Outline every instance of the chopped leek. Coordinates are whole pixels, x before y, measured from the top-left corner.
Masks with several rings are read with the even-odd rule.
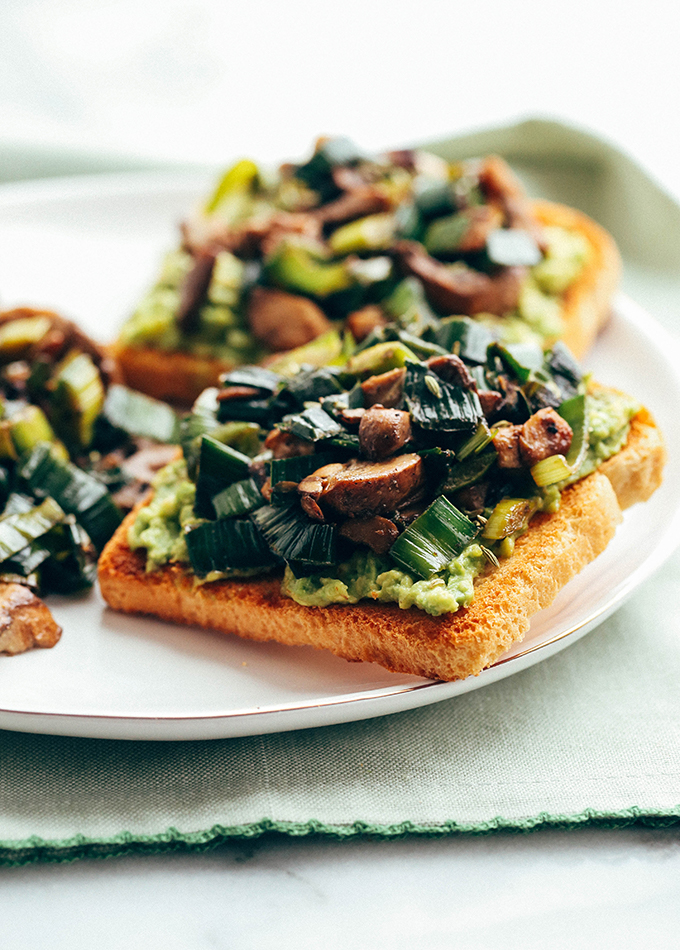
[[[297,374],[303,365],[320,366],[344,364],[346,360],[344,353],[344,339],[337,330],[332,329],[306,344],[287,352],[271,364],[270,368],[283,376],[291,377]]]
[[[230,485],[248,476],[250,464],[249,457],[205,434],[201,439],[199,470],[196,485],[196,495],[195,512],[201,518],[215,518],[215,511],[212,500],[214,496]]]
[[[348,373],[359,376],[365,374],[380,374],[393,369],[404,367],[408,362],[417,363],[418,359],[412,350],[400,341],[387,341],[358,352],[348,360],[346,368]]]
[[[211,501],[218,518],[226,518],[235,517],[246,514],[265,504],[265,501],[255,481],[251,478],[236,482],[214,496]]]
[[[269,279],[276,285],[293,292],[305,293],[318,298],[323,298],[348,288],[353,284],[354,280],[344,261],[334,262],[323,261],[314,256],[310,249],[302,244],[283,240],[266,263],[266,272]]]
[[[541,460],[533,466],[530,471],[535,483],[540,487],[547,487],[565,480],[572,474],[572,470],[564,456],[557,454]]]
[[[273,395],[283,378],[279,374],[258,366],[239,367],[224,374],[220,378],[221,386],[244,386],[254,388]]]
[[[206,203],[204,209],[205,213],[210,214],[220,212],[229,199],[236,195],[245,195],[252,191],[257,184],[259,173],[256,164],[247,158],[239,161],[224,173],[213,193]]]
[[[95,421],[102,411],[105,397],[104,386],[99,370],[88,353],[76,353],[68,356],[61,364],[51,384],[55,387],[52,399],[54,425],[59,435],[67,445],[79,448],[89,448],[93,438]]]
[[[454,352],[470,363],[484,364],[487,359],[487,349],[494,341],[494,337],[491,331],[483,325],[467,317],[459,317],[456,316],[442,319],[434,334],[435,341],[448,352]]]
[[[458,450],[456,454],[457,459],[461,461],[473,454],[477,454],[487,447],[493,440],[493,435],[488,426],[486,420],[482,420],[479,424],[475,432]]]
[[[400,327],[409,328],[414,334],[419,334],[427,327],[433,326],[436,322],[435,316],[427,301],[422,283],[415,277],[408,277],[399,282],[390,295],[381,301],[381,307]]]
[[[300,438],[312,442],[337,436],[344,432],[344,428],[318,404],[310,404],[303,412],[285,416],[280,424],[280,428],[289,431]]]
[[[0,425],[3,429],[7,425],[16,454],[12,457],[20,456],[29,451],[40,442],[56,442],[56,437],[42,409],[35,405],[27,403],[11,416],[10,420],[4,420]],[[63,452],[63,445],[60,451]]]
[[[51,329],[52,321],[48,316],[39,314],[33,316],[8,320],[0,325],[0,362],[8,363],[23,357],[31,347],[40,342]]]
[[[445,481],[441,487],[441,491],[447,494],[452,494],[462,489],[470,486],[481,480],[491,468],[497,459],[497,452],[491,446],[490,450],[471,455],[451,467]]]
[[[500,540],[526,528],[531,517],[537,509],[537,503],[535,499],[514,498],[503,498],[496,506],[487,521],[482,533],[483,538],[491,541]]]
[[[334,167],[354,164],[364,157],[355,144],[347,137],[341,136],[323,140],[318,147],[310,160],[295,170],[295,176],[311,188],[320,193],[321,199],[325,201],[333,197],[339,192],[332,179],[331,172]]]
[[[240,569],[267,568],[273,566],[276,562],[256,525],[248,519],[223,518],[218,520],[201,524],[186,533],[186,542],[193,571],[198,575],[203,577],[213,572],[226,572]]]
[[[38,498],[52,497],[66,513],[73,514],[88,534],[96,549],[100,551],[111,536],[122,519],[122,513],[111,497],[105,485],[93,476],[79,469],[74,465],[58,457],[52,446],[46,443],[39,443],[19,467],[19,474]]]
[[[109,388],[103,408],[103,414],[110,424],[133,436],[152,438],[165,443],[175,443],[179,437],[179,419],[174,410],[167,404],[118,384],[112,384]]]
[[[429,226],[425,234],[423,243],[430,254],[446,256],[457,251],[462,240],[470,225],[470,217],[464,213],[460,212],[453,215],[436,218]]]
[[[449,432],[473,429],[479,426],[484,418],[480,402],[476,393],[446,382],[437,377],[421,364],[409,364],[406,368],[404,387],[404,397],[413,422],[422,429]]]
[[[282,507],[266,506],[258,510],[251,516],[262,532],[272,552],[302,570],[313,568],[317,570],[336,564],[336,529],[334,525],[312,522],[306,517],[297,504]]]
[[[50,531],[53,527],[64,519],[65,513],[53,498],[47,497],[42,503],[28,511],[10,515],[0,520],[0,561],[4,561],[16,554],[26,547],[33,541]]]
[[[562,403],[557,410],[559,414],[570,425],[573,434],[570,448],[567,454],[566,459],[572,473],[576,473],[581,466],[588,450],[589,438],[588,439],[589,425],[587,406],[587,401],[585,395],[577,395]]]
[[[522,343],[504,346],[495,342],[489,351],[491,355],[499,357],[509,372],[522,384],[526,383],[538,371],[542,370],[544,363],[543,352],[539,346],[531,343]]]
[[[426,579],[442,570],[470,544],[479,532],[479,528],[456,508],[443,494],[437,498],[398,538],[390,550],[390,556],[408,572]]]
[[[334,254],[341,256],[352,253],[384,250],[389,248],[394,238],[395,228],[394,216],[386,213],[380,213],[357,219],[337,228],[330,237],[328,242]]]

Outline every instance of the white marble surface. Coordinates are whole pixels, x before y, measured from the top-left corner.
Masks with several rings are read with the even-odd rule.
[[[304,153],[319,132],[343,132],[370,148],[424,139],[531,114],[551,114],[594,129],[629,151],[674,193],[680,196],[680,94],[677,41],[680,12],[672,0],[655,0],[632,7],[608,0],[553,5],[537,0],[456,4],[440,0],[325,3],[313,0],[231,2],[192,0],[4,0],[0,6],[0,134],[8,141],[63,144],[213,163],[243,152],[265,160]],[[231,948],[439,948],[600,948],[677,947],[680,921],[680,832],[640,829],[381,842],[268,839],[200,855],[138,857],[0,870],[0,945],[17,950],[32,948]]]
[[[676,950],[680,925],[680,831],[619,830],[612,831],[535,832],[527,835],[388,841],[337,841],[269,839],[222,847],[208,854],[121,858],[106,861],[0,870],[3,910],[0,934],[2,945],[17,950],[85,947],[100,950],[279,950],[431,950],[487,948],[498,950],[566,950],[572,948]]]

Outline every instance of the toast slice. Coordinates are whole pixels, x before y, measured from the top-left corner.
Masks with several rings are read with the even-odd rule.
[[[537,220],[544,226],[557,226],[580,234],[588,243],[591,252],[580,273],[561,296],[562,317],[564,328],[561,338],[578,359],[582,358],[590,348],[609,315],[612,299],[620,280],[621,260],[617,246],[607,231],[582,212],[564,205],[546,201],[531,201],[530,205]],[[197,356],[181,351],[166,351],[149,347],[134,347],[117,341],[111,349],[128,386],[177,405],[191,405],[203,390],[218,383],[220,375],[234,368],[234,361]],[[553,344],[556,338],[549,338],[545,344]]]
[[[280,594],[280,574],[252,580],[231,580],[196,586],[190,573],[175,564],[147,574],[143,555],[128,548],[127,532],[134,514],[124,521],[104,551],[99,564],[100,587],[105,600],[112,608],[131,613],[149,614],[170,621],[201,626],[255,640],[272,640],[291,645],[309,645],[330,651],[351,661],[374,661],[392,671],[445,680],[463,679],[488,667],[527,632],[532,615],[550,604],[563,586],[606,548],[622,518],[621,509],[647,498],[660,484],[666,455],[662,437],[646,409],[633,418],[626,446],[598,470],[565,490],[558,513],[536,515],[527,532],[518,539],[513,555],[477,579],[473,604],[454,613],[433,618],[419,610],[362,601],[355,605],[307,608]]]

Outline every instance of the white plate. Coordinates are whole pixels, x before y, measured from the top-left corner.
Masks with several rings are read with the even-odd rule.
[[[627,299],[619,299],[613,319],[587,362],[598,379],[636,394],[654,412],[668,439],[670,456],[664,484],[648,503],[630,510],[606,552],[563,589],[552,606],[535,616],[528,636],[492,668],[463,682],[441,683],[389,673],[374,664],[352,664],[311,648],[252,643],[191,628],[116,614],[106,609],[96,592],[76,599],[52,598],[50,604],[65,633],[54,651],[34,651],[12,658],[0,657],[0,727],[23,731],[122,739],[200,739],[260,734],[360,720],[436,702],[484,686],[537,663],[576,641],[610,614],[671,553],[680,535],[680,454],[676,448],[680,410],[680,382],[676,345],[651,317]],[[144,174],[8,185],[0,189],[0,297],[3,308],[26,303],[54,308],[76,319],[99,340],[110,339],[155,272],[161,251],[172,244],[172,229],[195,197],[207,189],[211,176],[174,174],[161,177]]]

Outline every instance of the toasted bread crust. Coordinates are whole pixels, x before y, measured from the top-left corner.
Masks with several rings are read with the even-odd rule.
[[[202,391],[208,387],[216,385],[220,375],[234,368],[235,363],[231,361],[199,357],[179,351],[170,352],[149,348],[136,348],[115,343],[111,350],[128,386],[159,399],[178,405],[190,406]]]
[[[99,570],[101,591],[109,606],[126,612],[150,614],[168,620],[201,626],[251,639],[324,648],[347,659],[373,661],[393,671],[452,681],[479,673],[525,635],[533,614],[551,603],[560,589],[608,545],[622,516],[614,485],[623,485],[623,506],[645,498],[660,483],[664,457],[663,440],[646,412],[635,418],[626,447],[609,464],[609,478],[600,470],[565,490],[558,513],[534,517],[529,530],[517,541],[514,554],[493,571],[479,578],[471,607],[434,618],[417,609],[401,610],[398,606],[362,601],[356,605],[306,608],[281,595],[279,574],[255,580],[229,580],[196,587],[190,574],[175,565],[146,574],[144,555],[130,550],[126,534],[135,513],[125,520],[101,555]]]
[[[592,252],[580,275],[566,291],[563,298],[564,333],[561,337],[577,358],[581,358],[589,349],[608,316],[612,297],[619,282],[621,267],[620,255],[612,238],[603,228],[581,212],[566,206],[546,201],[535,201],[531,203],[538,220],[546,226],[554,225],[578,231],[589,241]],[[181,405],[190,405],[206,387],[216,385],[220,375],[234,367],[234,362],[200,357],[179,351],[169,352],[146,347],[138,348],[117,343],[111,348],[128,385],[157,398]]]

